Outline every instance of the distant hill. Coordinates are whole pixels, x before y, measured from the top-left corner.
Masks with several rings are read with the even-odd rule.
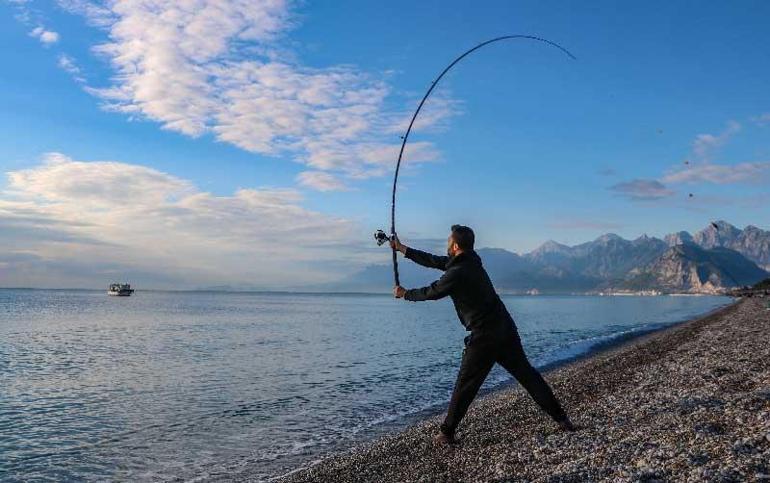
[[[621,278],[632,269],[650,262],[666,250],[667,244],[661,240],[644,235],[632,241],[624,239],[614,234],[606,234],[593,241],[570,247],[563,245],[555,246],[553,242],[548,242],[524,257],[534,263],[560,269],[571,274],[598,280]]]
[[[634,290],[654,289],[670,292],[716,293],[725,288],[752,285],[765,278],[769,274],[754,263],[736,251],[721,247],[706,249],[693,243],[684,243],[670,248],[662,255],[646,266],[632,271],[629,279],[622,283],[621,287]]]
[[[664,239],[668,246],[680,245],[685,243],[689,243],[693,242],[693,238],[691,234],[685,231],[679,231],[681,232],[672,233],[665,236]]]
[[[763,230],[753,225],[748,225],[742,230],[724,221],[720,220],[695,233],[692,238],[693,242],[705,248],[725,247],[737,251],[766,270],[770,270],[770,231]]]
[[[482,248],[477,251],[497,289],[504,292],[523,293],[533,291],[544,293],[577,293],[614,290],[654,290],[669,292],[712,293],[740,285],[750,285],[770,276],[766,270],[770,268],[770,232],[751,226],[741,230],[722,220],[692,235],[685,231],[669,234],[663,240],[645,235],[633,240],[627,240],[615,234],[605,234],[592,241],[573,246],[548,241],[530,253],[521,255],[499,248]],[[388,264],[368,265],[363,270],[333,284],[325,284],[321,290],[385,292],[392,288],[392,267]],[[408,261],[398,264],[405,285],[416,286],[428,284],[440,276],[440,271],[426,269]]]

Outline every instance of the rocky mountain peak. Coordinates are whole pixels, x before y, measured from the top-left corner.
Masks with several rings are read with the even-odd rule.
[[[741,230],[723,220],[713,222],[703,229],[699,231],[694,235],[693,240],[698,244],[706,248],[712,248],[720,246],[730,246],[735,239],[741,234]]]
[[[698,232],[696,237],[685,231],[668,234],[664,241],[645,234],[630,241],[612,233],[603,235],[592,241],[570,246],[549,240],[533,251],[521,256],[503,249],[481,248],[477,250],[495,285],[504,291],[523,292],[536,289],[543,293],[557,293],[614,289],[629,290],[656,290],[668,292],[718,293],[726,287],[753,283],[767,277],[770,269],[770,232],[750,225],[741,230],[724,221],[718,221]],[[337,285],[335,289],[362,290],[377,284],[384,290],[389,288],[393,269],[386,264],[368,268]],[[408,263],[404,263],[404,278],[415,284],[429,283],[436,278],[436,272]]]
[[[666,245],[665,242],[655,237],[648,236],[646,233],[637,238],[632,241],[633,245],[637,246],[652,245]]]
[[[602,244],[606,244],[612,242],[623,241],[627,241],[618,235],[613,233],[607,233],[597,238],[597,239],[594,241]]]
[[[568,245],[561,244],[553,240],[548,240],[530,253],[534,255],[550,253],[562,253],[569,250],[570,247],[566,246]]]
[[[732,233],[741,232],[738,228],[731,224],[723,220],[720,220],[713,222],[705,228],[718,229],[719,231]]]
[[[711,224],[694,235],[693,241],[704,248],[713,248],[722,247],[735,250],[765,269],[770,269],[770,231],[765,231],[751,224],[742,230],[723,220],[719,220]]]
[[[753,284],[767,275],[765,271],[736,251],[721,247],[706,249],[694,243],[685,243],[671,247],[659,257],[642,269],[634,270],[631,277],[624,282],[626,287],[637,289],[644,288],[657,288],[665,291],[703,293],[717,293],[724,288]]]
[[[669,234],[664,237],[664,240],[668,246],[672,246],[679,245],[684,243],[693,242],[693,237],[689,232],[685,231],[681,231]]]

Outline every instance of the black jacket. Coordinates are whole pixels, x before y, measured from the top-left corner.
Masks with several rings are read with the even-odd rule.
[[[422,288],[407,290],[404,299],[411,301],[438,300],[448,295],[452,298],[458,317],[466,329],[475,333],[498,332],[502,329],[513,327],[513,320],[494,288],[476,251],[466,251],[454,257],[438,256],[407,247],[405,257],[425,267],[446,271],[441,278],[430,285]]]

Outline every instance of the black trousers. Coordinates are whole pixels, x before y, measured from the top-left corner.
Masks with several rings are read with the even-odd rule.
[[[471,334],[465,338],[465,347],[460,368],[445,420],[440,429],[446,434],[452,435],[463,418],[481,386],[495,363],[499,363],[515,378],[541,408],[555,420],[560,420],[565,417],[565,413],[548,385],[536,369],[531,366],[524,352],[517,330],[512,326],[501,331],[490,334]]]

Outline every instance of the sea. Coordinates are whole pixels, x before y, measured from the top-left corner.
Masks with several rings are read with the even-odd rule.
[[[0,294],[0,481],[201,481],[228,479],[268,480],[315,462],[326,455],[377,437],[444,410],[453,385],[462,352],[464,332],[449,301],[414,303],[393,299],[391,295],[138,291],[131,297],[109,297],[105,291],[1,289]],[[528,356],[536,367],[552,366],[621,340],[686,320],[729,303],[728,297],[620,296],[504,296],[504,302],[514,316]],[[508,374],[496,366],[483,388],[484,393],[512,384]]]

